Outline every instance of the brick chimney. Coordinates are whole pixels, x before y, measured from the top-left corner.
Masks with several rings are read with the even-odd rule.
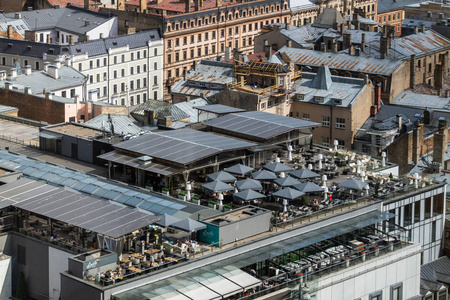
[[[14,34],[13,27],[12,25],[8,25],[7,30],[7,38],[13,38],[13,32]]]
[[[69,44],[72,45],[74,44],[74,40],[73,35],[69,35]]]
[[[381,83],[377,83],[375,87],[375,99],[374,104],[377,108],[378,111],[381,107]]]
[[[147,10],[147,0],[140,0],[139,5],[139,10],[142,14],[143,13]]]
[[[414,128],[413,133],[413,150],[412,157],[414,164],[418,164],[420,159],[421,154],[421,143],[424,139],[424,128],[423,124],[419,124]]]
[[[388,37],[384,36],[383,35],[380,39],[380,57],[381,59],[385,59],[389,54],[388,41]]]
[[[362,33],[361,36],[361,47],[360,45],[361,51],[365,51],[366,44],[365,41],[365,33]]]
[[[84,8],[86,9],[90,9],[90,0],[84,0]]]
[[[444,166],[444,155],[447,150],[448,146],[448,125],[446,120],[439,120],[439,126],[438,124],[439,132],[435,134],[434,135],[433,157],[433,162],[441,163],[441,166]]]
[[[190,0],[184,0],[185,2],[185,11],[186,13],[191,11],[189,10],[191,9],[190,6]]]
[[[416,68],[415,70],[415,54],[411,55],[410,66],[410,88],[413,89],[415,88]]]
[[[144,110],[144,125],[154,125],[154,120],[156,119],[156,115],[155,111],[151,110]]]

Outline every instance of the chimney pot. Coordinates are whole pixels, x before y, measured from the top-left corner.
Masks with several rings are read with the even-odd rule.
[[[397,115],[396,118],[398,125],[399,130],[401,130],[402,126],[402,117],[401,115]]]

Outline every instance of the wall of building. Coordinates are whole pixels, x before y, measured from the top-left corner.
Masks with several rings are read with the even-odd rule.
[[[38,121],[44,121],[53,124],[64,122],[65,118],[65,104],[59,102],[47,100],[47,99],[25,94],[11,90],[5,89],[0,89],[0,104],[16,107],[19,109],[18,117],[20,117]]]
[[[162,16],[153,14],[147,14],[133,11],[129,11],[107,8],[100,8],[99,12],[108,14],[109,13],[118,17],[118,21],[119,35],[128,33],[129,28],[133,28],[137,31],[147,30],[149,28],[158,28],[162,31],[163,21]]]
[[[12,295],[12,268],[11,257],[6,255],[2,254],[0,260],[0,300],[9,300]]]
[[[61,154],[65,156],[74,158],[83,161],[91,163],[93,162],[93,141],[71,136],[64,135],[61,141]]]
[[[0,10],[2,10],[6,12],[4,13],[9,13],[13,12],[22,11],[24,6],[26,2],[25,0],[18,0],[14,1],[8,0],[0,0]]]
[[[48,286],[49,294],[49,300],[60,300],[61,286],[60,273],[68,270],[68,258],[74,255],[71,253],[65,252],[55,248],[49,247],[48,251],[49,271],[48,278],[49,276],[49,288]]]
[[[386,25],[393,26],[395,31],[395,35],[401,36],[401,29],[403,21],[405,18],[405,14],[403,10],[402,9],[398,9],[396,10],[389,11],[377,14],[377,19],[378,23],[382,26]]]
[[[311,299],[327,299],[331,300],[350,299],[372,299],[368,296],[375,292],[381,292],[382,296],[378,299],[391,299],[391,288],[398,284],[402,284],[402,299],[409,299],[414,297],[420,295],[420,245],[416,244],[410,246],[365,262],[355,265],[337,273],[333,273],[327,276],[320,277],[316,286],[321,289],[316,293],[311,293]],[[315,286],[316,284],[311,282],[307,285]]]
[[[93,118],[102,114],[110,113],[113,114],[126,114],[126,107],[124,106],[108,106],[92,104],[93,108],[92,109],[93,114]]]
[[[94,287],[85,283],[85,281],[74,276],[69,274],[61,274],[61,299],[68,300],[77,300],[81,299],[86,300],[95,300],[104,299],[102,294],[101,290]],[[109,299],[111,298],[104,298]]]
[[[244,109],[248,111],[254,111],[261,110],[258,108],[259,104],[259,99],[258,95],[254,94],[240,92],[228,90],[224,91],[208,98],[213,104],[220,104],[234,107]]]

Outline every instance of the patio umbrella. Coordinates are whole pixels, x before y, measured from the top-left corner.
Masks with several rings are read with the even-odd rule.
[[[369,183],[354,179],[349,179],[337,185],[340,186],[338,187],[354,190],[362,190],[365,186],[369,185],[367,184]]]
[[[320,174],[313,172],[307,169],[298,169],[288,173],[290,175],[298,179],[304,179],[320,177]]]
[[[207,227],[206,225],[200,222],[188,218],[172,224],[169,226],[183,231],[190,232],[194,232],[202,229],[206,229]]]
[[[238,190],[243,191],[241,190],[246,190],[250,189],[255,190],[262,190],[263,188],[260,182],[254,179],[245,179],[236,182],[235,185],[236,186]]]
[[[282,172],[286,172],[294,170],[290,167],[280,162],[275,162],[273,163],[268,164],[261,166],[265,169],[269,171],[277,173]]]
[[[302,192],[307,193],[323,192],[324,190],[323,188],[316,184],[311,182],[304,182],[293,186],[293,188],[294,188]]]
[[[252,173],[252,175],[253,179],[260,180],[273,180],[277,179],[277,177],[275,173],[265,170],[260,170],[262,171],[257,171]]]
[[[206,176],[210,181],[217,181],[228,182],[232,182],[236,181],[236,177],[235,177],[227,172],[223,171],[218,172],[214,173],[213,173]]]
[[[283,187],[287,187],[294,186],[300,184],[300,181],[292,177],[286,177],[282,178],[279,178],[274,181],[277,184]]]
[[[266,198],[267,197],[263,194],[262,194],[250,189],[237,193],[233,194],[233,197],[240,200],[244,201],[248,201],[256,199]]]
[[[274,193],[273,194],[274,197],[276,197],[284,199],[292,200],[304,195],[306,193],[299,191],[299,190],[287,187],[287,188],[282,189]]]
[[[244,175],[253,171],[253,168],[241,164],[237,164],[225,169],[226,172],[239,175]]]
[[[158,225],[166,228],[172,224],[178,222],[182,220],[182,219],[175,217],[171,215],[169,215],[165,213],[164,215],[158,216],[162,219],[154,223]]]
[[[202,187],[208,190],[215,192],[229,191],[234,190],[234,187],[228,184],[221,181],[214,181],[202,185]]]

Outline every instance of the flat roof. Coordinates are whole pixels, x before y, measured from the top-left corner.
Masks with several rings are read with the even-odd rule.
[[[117,238],[154,223],[159,220],[159,217],[140,211],[135,208],[125,206],[112,202],[98,199],[62,188],[25,178],[0,186],[0,205],[4,207],[4,203],[45,216],[60,221],[115,238]]]
[[[319,125],[317,123],[278,115],[274,114],[256,111],[247,112],[230,114],[222,117],[205,122],[205,125],[249,136],[266,139],[297,129],[315,127]]]
[[[66,124],[44,127],[43,130],[46,130],[60,133],[84,138],[95,137],[103,134],[102,133],[102,132],[98,130],[86,127],[66,123]]]
[[[165,132],[152,132],[130,140],[115,145],[116,149],[128,151],[162,159],[183,165],[226,151],[231,150],[244,149],[256,146],[255,144],[244,141],[215,134],[189,129],[182,129]]]
[[[199,106],[193,107],[201,111],[209,112],[217,114],[224,114],[240,112],[244,112],[247,110],[220,104],[213,104],[211,105]]]

